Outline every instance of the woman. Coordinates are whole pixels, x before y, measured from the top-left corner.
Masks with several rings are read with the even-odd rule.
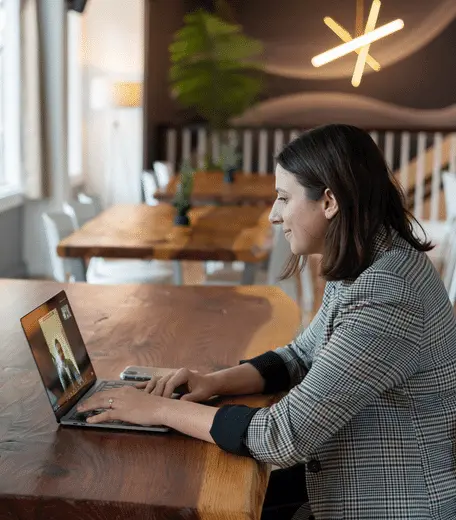
[[[132,387],[91,397],[84,409],[107,407],[108,397],[113,399],[112,409],[89,420],[93,423],[113,418],[142,424],[164,424],[194,437],[218,444],[222,449],[304,473],[306,478],[297,484],[304,498],[306,486],[314,519],[439,520],[456,518],[456,319],[441,280],[425,254],[432,246],[413,237],[410,214],[377,146],[365,131],[346,125],[329,125],[308,131],[285,147],[277,157],[276,186],[278,195],[270,216],[271,223],[282,226],[295,257],[285,270],[289,276],[299,267],[299,258],[311,254],[322,254],[321,271],[327,282],[321,308],[308,328],[290,344],[223,371],[203,376],[183,368],[169,376],[149,383],[140,395]],[[194,403],[218,394],[245,394],[289,390],[286,396],[270,408],[253,409],[245,406],[226,406],[218,409]],[[190,392],[180,400],[164,399],[181,383],[188,383]],[[291,517],[289,512],[277,515],[279,519]]]
[[[64,391],[71,387],[73,383],[78,383],[82,381],[82,378],[76,366],[70,358],[66,357],[62,346],[59,340],[56,337],[54,344],[54,352],[55,350],[54,362],[61,385]]]

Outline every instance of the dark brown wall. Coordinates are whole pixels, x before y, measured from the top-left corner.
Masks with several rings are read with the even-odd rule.
[[[182,0],[146,0],[145,9],[145,45],[144,104],[144,169],[150,168],[154,158],[155,132],[156,124],[166,122],[175,124],[180,123],[179,108],[170,95],[168,85],[168,76],[169,62],[168,47],[172,40],[172,36],[177,29],[183,25],[184,8]]]
[[[265,65],[270,67],[266,75],[266,88],[255,111],[247,114],[237,123],[247,125],[299,125],[303,127],[328,122],[332,117],[363,126],[369,123],[371,127],[434,128],[454,128],[456,120],[456,74],[454,64],[454,51],[456,47],[456,2],[449,0],[383,0],[377,26],[399,17],[404,19],[405,27],[402,31],[372,45],[370,51],[383,66],[380,72],[366,73],[359,88],[351,86],[351,75],[356,59],[353,54],[317,70],[310,66],[311,57],[341,42],[323,23],[323,16],[330,15],[350,31],[354,28],[355,0],[321,0],[317,1],[295,0],[283,0],[279,3],[271,0],[231,0],[235,15],[247,34],[263,41],[265,48],[263,59]],[[151,130],[157,123],[176,124],[191,121],[193,113],[180,110],[170,96],[167,82],[168,48],[173,32],[182,25],[184,13],[201,6],[210,9],[213,5],[213,0],[149,0],[148,18],[149,26],[146,32],[146,96],[148,100],[145,114],[147,154],[153,149],[154,137]],[[410,40],[426,42],[398,60],[394,57]],[[441,27],[427,40],[427,27]],[[365,18],[370,6],[370,0],[365,0]],[[283,105],[271,106],[270,100],[280,101]]]

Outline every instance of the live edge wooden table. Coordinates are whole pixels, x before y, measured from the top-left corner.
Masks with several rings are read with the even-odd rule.
[[[299,308],[276,287],[186,287],[143,285],[102,286],[35,281],[0,280],[0,519],[69,520],[156,520],[173,519],[226,520],[258,520],[269,476],[269,467],[256,461],[222,452],[217,446],[190,438],[175,432],[167,434],[124,432],[58,427],[42,385],[19,321],[22,316],[62,289],[66,290],[98,377],[115,379],[126,365],[185,366],[205,372],[237,364],[240,360],[260,354],[272,347],[288,344],[299,327]],[[249,396],[223,400],[254,406],[268,406],[273,398],[266,396]]]
[[[175,284],[182,284],[181,260],[205,261],[246,262],[242,278],[242,284],[253,284],[256,266],[267,258],[272,244],[272,227],[268,220],[270,207],[244,206],[204,206],[192,208],[189,213],[191,225],[188,229],[173,225],[175,210],[171,204],[160,204],[156,206],[140,205],[115,205],[87,223],[83,227],[60,242],[57,251],[61,257],[83,258],[98,257],[173,260]]]
[[[219,172],[196,172],[194,178],[194,182],[192,194],[192,203],[197,204],[217,203],[220,204],[273,204],[276,197],[275,182],[275,176],[272,174],[263,175],[253,174],[246,174],[242,172],[236,172],[233,183],[227,183],[223,181],[223,173]],[[171,202],[174,197],[179,180],[179,176],[174,176],[165,188],[161,188],[154,193],[154,197],[158,200],[165,202]]]

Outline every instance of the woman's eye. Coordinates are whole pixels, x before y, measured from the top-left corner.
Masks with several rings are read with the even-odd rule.
[[[286,202],[287,199],[283,197],[278,197],[277,200],[281,201]]]

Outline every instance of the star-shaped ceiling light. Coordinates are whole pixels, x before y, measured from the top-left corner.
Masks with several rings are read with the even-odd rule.
[[[324,22],[344,43],[320,54],[314,57],[311,61],[315,67],[319,67],[330,62],[335,60],[352,52],[356,52],[358,55],[352,78],[352,86],[359,87],[366,63],[375,71],[380,70],[380,65],[369,53],[369,48],[372,43],[393,33],[403,28],[404,24],[403,20],[397,19],[375,29],[381,4],[380,0],[373,0],[363,35],[362,33],[362,12],[363,0],[357,0],[357,23],[358,33],[357,37],[353,38],[350,33],[339,24],[329,17],[324,17]]]

